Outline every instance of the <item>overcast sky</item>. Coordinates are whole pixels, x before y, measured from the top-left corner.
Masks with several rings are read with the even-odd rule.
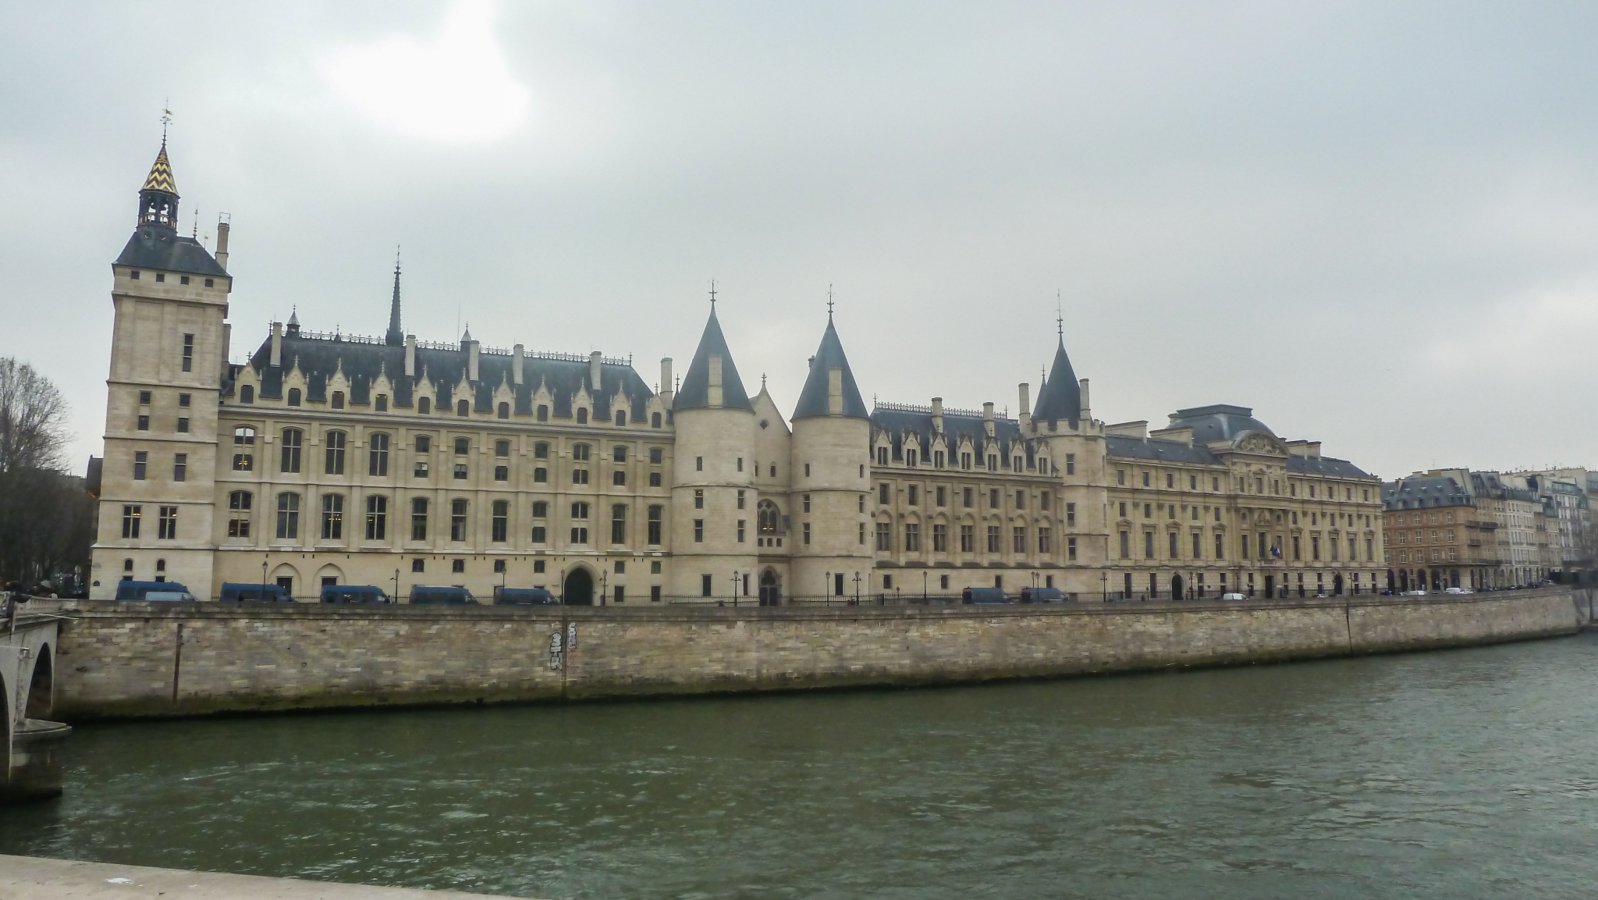
[[[487,345],[627,356],[651,385],[664,355],[684,371],[706,319],[711,278],[727,340],[751,394],[765,373],[778,406],[791,411],[825,324],[829,283],[842,340],[866,399],[1017,410],[1017,383],[1037,383],[1054,350],[1058,293],[1067,348],[1099,419],[1163,424],[1174,409],[1212,403],[1247,405],[1283,439],[1308,439],[1386,479],[1431,466],[1598,465],[1594,336],[1598,328],[1598,3],[990,3],[876,2],[384,3],[6,3],[0,14],[0,158],[6,180],[0,230],[0,354],[26,359],[61,387],[73,408],[73,469],[100,452],[112,314],[109,265],[132,231],[138,190],[160,143],[162,105],[173,109],[169,143],[185,226],[212,236],[219,211],[231,214],[233,359],[240,360],[296,307],[305,328],[380,335],[386,326],[395,245],[404,246],[404,327],[425,340],[454,340],[465,323]]]

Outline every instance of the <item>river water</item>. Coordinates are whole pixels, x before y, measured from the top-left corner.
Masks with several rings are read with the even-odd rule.
[[[1598,633],[1578,637],[1464,650],[1182,673],[954,688],[560,706],[285,716],[80,727],[71,740],[65,797],[43,805],[0,812],[0,852],[161,866],[544,897],[1040,897],[1413,898],[1594,897],[1598,886]]]

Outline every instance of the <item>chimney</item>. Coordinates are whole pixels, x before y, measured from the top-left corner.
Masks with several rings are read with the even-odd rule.
[[[414,378],[417,373],[416,357],[417,345],[417,340],[415,334],[406,335],[405,344],[405,363],[404,374],[408,377]]]
[[[480,342],[472,340],[467,342],[467,373],[468,381],[474,384],[479,381],[479,366]]]
[[[282,367],[282,322],[273,322],[272,327],[270,345],[269,365],[273,367]]]
[[[944,432],[943,408],[943,398],[934,396],[931,400],[932,418],[933,429],[936,433],[940,433]]]
[[[995,403],[990,401],[983,404],[984,431],[990,437],[995,436]]]
[[[1029,430],[1031,424],[1030,403],[1030,392],[1028,383],[1019,383],[1019,407],[1018,422],[1023,431]]]
[[[670,407],[674,391],[672,377],[672,360],[669,356],[661,359],[661,376],[659,388],[659,395],[662,402],[665,406]]]
[[[838,367],[833,367],[828,369],[828,415],[841,415],[843,411],[842,376],[842,370]]]
[[[524,361],[525,349],[523,344],[518,343],[514,345],[512,355],[512,380],[514,385],[519,386],[524,382]]]
[[[1084,422],[1092,422],[1092,417],[1090,409],[1089,379],[1083,378],[1079,380],[1080,405],[1081,417]]]
[[[589,364],[589,374],[592,395],[597,398],[602,390],[602,357],[601,352],[596,350],[590,353]]]
[[[219,266],[225,271],[227,267],[229,253],[228,249],[229,245],[230,220],[224,216],[219,221],[216,234],[216,248],[215,259]]]

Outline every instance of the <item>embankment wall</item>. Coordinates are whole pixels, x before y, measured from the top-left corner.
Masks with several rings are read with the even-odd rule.
[[[1275,603],[895,608],[433,608],[62,602],[54,718],[75,721],[112,717],[174,716],[295,709],[615,698],[650,695],[928,684],[1253,663],[1414,650],[1528,639],[1575,633],[1589,599],[1561,589],[1415,598],[1362,597]]]

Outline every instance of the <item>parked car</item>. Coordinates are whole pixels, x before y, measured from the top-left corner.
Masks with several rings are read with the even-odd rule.
[[[1021,603],[1063,603],[1070,600],[1061,589],[1050,587],[1029,587],[1021,589]]]
[[[1235,592],[1227,592],[1221,594],[1219,599],[1223,601],[1242,601],[1248,599],[1243,593]]]
[[[494,605],[558,605],[561,601],[548,590],[543,588],[537,588],[495,587]]]
[[[992,587],[967,587],[962,592],[962,604],[1003,604],[1008,603],[1009,599],[1002,588]]]
[[[365,585],[327,585],[322,588],[320,599],[321,603],[386,604],[394,602],[380,587]]]
[[[1470,594],[1475,592],[1471,589],[1462,587],[1450,587],[1445,589],[1443,593],[1455,595],[1462,594]]]
[[[1400,592],[1400,596],[1404,596],[1408,597],[1413,596],[1425,596],[1428,592],[1424,590],[1417,589],[1413,590],[1408,590]]]
[[[274,583],[234,583],[224,582],[221,586],[218,598],[219,602],[295,602],[287,588]]]
[[[410,591],[409,602],[414,605],[478,605],[478,601],[466,588],[458,586],[413,586]]]
[[[118,582],[115,597],[119,601],[132,601],[153,600],[168,601],[187,600],[191,601],[195,599],[185,584],[168,581],[140,581],[127,580]],[[153,598],[149,596],[152,592],[163,595],[182,595],[180,596],[164,596]]]

